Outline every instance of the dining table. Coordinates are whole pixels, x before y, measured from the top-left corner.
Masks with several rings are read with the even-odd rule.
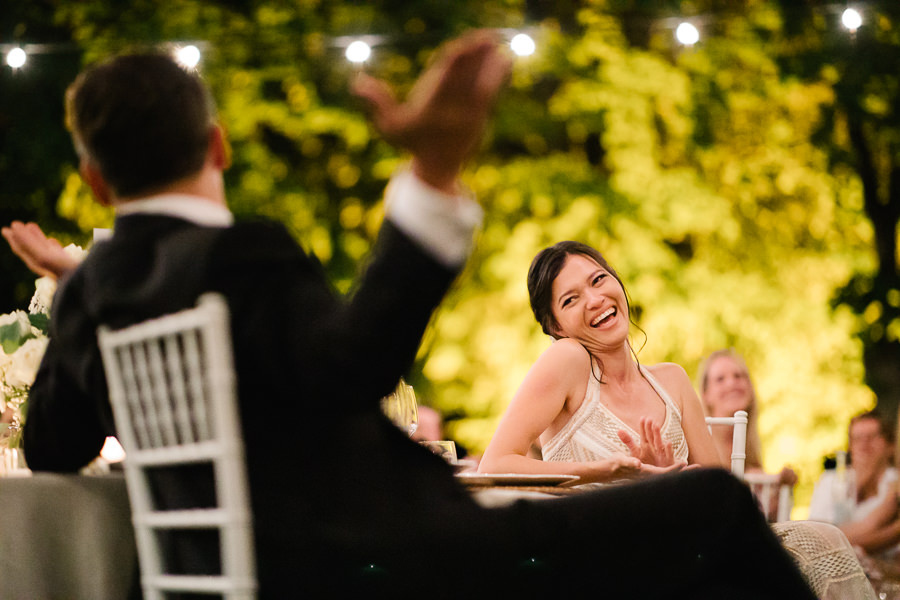
[[[583,486],[577,486],[579,477],[573,475],[535,474],[487,474],[470,471],[457,473],[457,480],[465,486],[480,505],[487,508],[501,506],[523,499],[546,500],[581,493],[587,489]]]
[[[140,597],[139,578],[131,514],[125,480],[121,472],[99,475],[32,473],[26,471],[20,475],[0,477],[0,600],[120,600]]]

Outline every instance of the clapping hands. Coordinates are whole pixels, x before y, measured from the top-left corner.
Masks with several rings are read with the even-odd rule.
[[[672,470],[668,467],[682,467],[686,465],[681,461],[676,462],[674,455],[672,442],[663,440],[660,426],[647,417],[642,417],[640,421],[640,440],[636,440],[631,434],[624,430],[617,431],[620,440],[627,446],[632,457],[638,458],[644,465]]]

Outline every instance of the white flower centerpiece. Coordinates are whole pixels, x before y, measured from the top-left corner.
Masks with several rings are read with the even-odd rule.
[[[0,316],[0,415],[0,449],[16,451],[12,453],[14,462],[18,462],[17,452],[21,444],[22,427],[27,417],[27,401],[29,392],[48,342],[49,310],[56,287],[56,281],[48,277],[41,277],[35,282],[36,291],[30,303],[28,312],[18,310]],[[71,256],[80,261],[87,252],[78,246],[71,244],[64,249]]]

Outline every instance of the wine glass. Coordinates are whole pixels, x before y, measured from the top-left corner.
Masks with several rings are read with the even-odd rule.
[[[412,436],[416,430],[418,425],[418,419],[417,402],[414,389],[401,378],[397,387],[394,392],[382,400],[382,410],[391,420],[398,427],[407,432],[408,436]]]

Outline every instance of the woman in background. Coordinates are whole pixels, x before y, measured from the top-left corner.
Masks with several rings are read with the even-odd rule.
[[[763,472],[761,445],[758,428],[758,418],[757,397],[747,366],[741,356],[732,349],[722,349],[711,353],[702,363],[699,372],[699,385],[701,401],[707,416],[714,417],[732,417],[736,411],[745,410],[748,414],[746,455],[745,472]],[[720,458],[726,462],[731,455],[734,429],[730,427],[712,427],[712,435]],[[779,474],[779,484],[796,485],[797,477],[793,470],[785,466]]]

